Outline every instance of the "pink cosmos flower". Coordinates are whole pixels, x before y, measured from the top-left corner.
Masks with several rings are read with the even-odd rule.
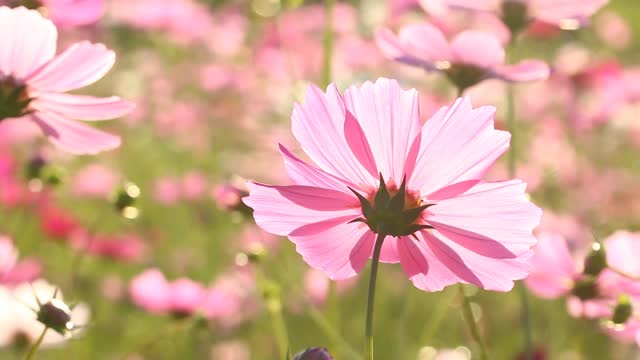
[[[105,14],[106,7],[104,0],[42,0],[43,5],[45,6],[48,16],[57,26],[65,28],[88,25],[95,23]]]
[[[0,235],[0,279],[2,279],[6,273],[10,271],[15,265],[17,261],[18,255],[17,249],[15,248],[11,239],[5,236]]]
[[[112,195],[118,184],[121,180],[121,178],[115,171],[108,167],[98,164],[92,164],[77,171],[72,180],[72,192],[75,196],[91,198],[107,198]]]
[[[132,300],[135,304],[152,313],[169,313],[180,316],[189,315],[194,313],[202,308],[206,298],[206,292],[202,285],[190,279],[185,278],[181,278],[171,282],[167,280],[160,270],[154,268],[145,271],[131,280],[129,287],[129,292]]]
[[[446,11],[447,8],[458,8],[472,11],[491,12],[499,14],[507,25],[515,23],[522,26],[531,20],[539,20],[548,23],[554,24],[567,29],[574,29],[578,27],[597,11],[606,4],[609,0],[420,0],[424,4],[433,3],[423,8],[428,9],[433,9],[439,12]]]
[[[544,62],[536,60],[524,60],[516,64],[511,65],[505,64],[505,51],[500,42],[493,34],[479,31],[465,31],[458,34],[449,42],[438,28],[429,23],[407,25],[402,28],[397,36],[388,29],[380,29],[376,35],[376,42],[383,53],[390,59],[406,64],[420,67],[428,71],[436,71],[444,73],[459,89],[463,90],[483,80],[496,78],[511,82],[526,82],[544,80],[549,76],[549,68]]]
[[[18,261],[18,251],[15,247],[12,240],[8,237],[0,235],[0,284],[6,286],[14,286],[19,284],[37,279],[41,273],[42,265],[37,261],[33,259],[29,259]]]
[[[469,99],[458,99],[452,106],[442,108],[421,127],[416,90],[403,90],[396,81],[382,78],[375,83],[367,82],[359,87],[349,87],[342,96],[333,83],[325,93],[313,85],[307,91],[304,104],[296,104],[292,116],[292,132],[315,165],[310,165],[280,145],[287,172],[294,183],[288,187],[249,183],[250,195],[243,201],[253,209],[256,223],[268,232],[289,237],[308,264],[323,271],[333,280],[350,278],[360,272],[372,255],[376,234],[385,234],[380,261],[399,264],[416,287],[430,292],[458,282],[474,284],[485,289],[507,291],[513,287],[513,280],[525,278],[535,239],[531,232],[539,221],[542,212],[526,198],[526,184],[518,180],[498,182],[483,182],[482,177],[509,146],[510,134],[494,129],[494,107],[472,108]]]
[[[121,140],[116,136],[105,133],[77,122],[71,119],[81,119],[91,121],[115,118],[125,115],[133,109],[133,104],[117,97],[101,98],[78,95],[66,94],[67,91],[78,89],[92,84],[104,76],[111,68],[115,61],[115,54],[103,45],[86,42],[76,43],[55,57],[57,32],[52,22],[42,17],[39,12],[22,7],[13,9],[0,6],[0,110],[0,121],[9,118],[17,118],[37,124],[52,143],[64,150],[77,154],[93,154],[118,147]]]

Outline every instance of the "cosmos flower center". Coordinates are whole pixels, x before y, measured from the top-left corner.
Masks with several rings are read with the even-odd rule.
[[[5,76],[0,73],[0,121],[9,118],[21,117],[29,112],[29,105],[32,100],[29,96],[27,86],[18,80],[11,76]]]
[[[413,192],[406,190],[406,181],[404,178],[400,187],[387,186],[382,176],[380,176],[380,184],[378,190],[368,198],[364,196],[352,189],[351,190],[358,198],[361,205],[363,217],[352,220],[351,222],[362,222],[368,225],[371,230],[375,233],[393,236],[410,236],[419,230],[433,228],[429,225],[420,223],[422,212],[434,204],[425,204],[422,199]]]
[[[444,72],[449,79],[461,92],[485,79],[487,71],[471,64],[453,63],[448,66],[444,71]]]

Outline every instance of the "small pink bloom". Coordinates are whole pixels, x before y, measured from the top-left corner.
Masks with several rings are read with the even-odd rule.
[[[405,204],[414,214],[403,216],[402,225],[384,239],[381,262],[399,263],[415,286],[426,291],[437,291],[457,282],[473,284],[484,289],[507,291],[513,287],[513,280],[527,277],[532,247],[536,241],[531,232],[539,222],[541,211],[526,198],[525,184],[517,180],[490,183],[482,181],[483,176],[509,146],[510,133],[494,130],[494,107],[472,108],[469,99],[458,99],[452,106],[441,108],[424,126],[420,123],[417,91],[403,90],[396,81],[381,78],[375,83],[367,82],[359,87],[351,87],[340,95],[334,83],[324,92],[313,85],[307,90],[304,104],[296,104],[292,116],[293,133],[315,166],[301,160],[284,147],[280,147],[288,174],[295,185],[281,187],[249,182],[250,194],[243,202],[254,209],[255,222],[268,232],[289,237],[308,264],[323,271],[333,280],[350,278],[360,272],[372,255],[376,234],[365,214],[363,199],[374,199],[382,182],[382,192],[397,193],[405,180]]]
[[[42,17],[39,12],[21,7],[14,9],[0,6],[0,101],[4,110],[0,116],[0,122],[6,118],[18,118],[36,123],[52,143],[64,150],[77,154],[93,154],[118,147],[121,143],[119,138],[82,124],[72,119],[94,121],[120,117],[130,112],[134,105],[117,97],[101,98],[66,93],[95,83],[109,71],[115,62],[115,54],[103,45],[86,42],[76,43],[55,57],[57,32],[52,22]]]
[[[0,283],[11,287],[21,284],[31,282],[41,277],[43,270],[43,266],[40,260],[32,258],[25,258],[16,263],[11,269],[2,276],[0,276]]]
[[[120,180],[120,177],[111,169],[102,165],[94,164],[95,165],[90,165],[78,171],[72,179],[72,190],[73,194],[79,197],[100,198],[106,198],[112,195],[116,187]]]
[[[171,305],[171,290],[170,285],[160,270],[154,268],[145,271],[132,279],[129,285],[129,293],[133,302],[145,310],[154,313],[163,313],[169,310]]]
[[[146,252],[146,245],[144,241],[139,235],[133,234],[109,235],[93,235],[82,232],[76,232],[72,240],[72,244],[78,251],[86,251],[91,254],[123,262],[137,262],[143,259]]]
[[[188,278],[181,278],[174,281],[170,284],[170,288],[171,300],[170,311],[175,314],[185,314],[187,315],[192,314],[201,309],[203,303],[206,295],[205,291],[202,285]]]
[[[466,31],[459,33],[450,43],[438,28],[428,23],[408,25],[402,28],[397,36],[388,29],[382,29],[377,32],[376,39],[378,46],[387,57],[395,61],[422,68],[428,71],[436,71],[444,73],[458,88],[463,89],[472,86],[485,79],[496,78],[511,82],[525,82],[543,80],[549,76],[549,68],[544,62],[536,60],[524,60],[516,64],[510,65],[505,63],[505,51],[500,42],[495,36],[489,33],[477,31]]]
[[[181,194],[180,189],[180,184],[177,180],[170,178],[163,178],[156,181],[153,191],[154,199],[159,203],[163,205],[171,205],[177,203],[180,199]]]
[[[94,24],[105,14],[105,0],[41,0],[46,9],[47,15],[57,26],[65,28]]]
[[[80,226],[78,220],[68,212],[51,204],[49,204],[41,207],[39,211],[41,229],[46,235],[52,238],[60,240],[67,240]]]
[[[629,45],[633,38],[633,33],[630,26],[622,16],[612,11],[605,11],[595,20],[595,31],[602,41],[607,45],[615,49],[620,50],[625,48]]]
[[[191,171],[184,175],[182,179],[182,197],[186,200],[192,201],[199,200],[207,190],[208,186],[208,182],[204,174],[200,172],[196,171]]]
[[[536,251],[531,261],[531,271],[525,282],[528,288],[538,296],[546,298],[554,298],[566,295],[572,290],[575,278],[578,274],[576,265],[569,250],[566,240],[562,236],[554,234],[542,234],[538,236],[538,242],[535,249]]]

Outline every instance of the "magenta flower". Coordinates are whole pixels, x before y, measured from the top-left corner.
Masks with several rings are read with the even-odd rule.
[[[93,154],[118,147],[120,143],[119,137],[86,126],[71,119],[81,119],[91,121],[115,118],[126,114],[134,108],[133,104],[117,97],[101,98],[68,94],[64,92],[81,88],[92,84],[104,76],[111,68],[115,61],[115,54],[103,45],[86,42],[76,43],[55,57],[57,32],[52,22],[43,18],[38,12],[21,7],[14,9],[0,6],[0,91],[0,121],[9,118],[35,122],[56,146],[64,150],[78,154]]]
[[[395,80],[380,79],[375,83],[367,82],[359,87],[350,87],[342,96],[333,83],[325,93],[313,85],[307,90],[304,104],[296,104],[292,117],[292,131],[305,152],[316,165],[308,164],[280,145],[287,171],[294,184],[286,187],[249,183],[250,193],[243,201],[253,209],[256,223],[268,232],[289,237],[308,264],[323,271],[333,280],[350,278],[360,272],[372,256],[376,235],[383,238],[380,262],[399,263],[417,288],[434,292],[454,283],[470,283],[482,288],[501,291],[511,290],[514,280],[526,278],[531,248],[536,242],[531,232],[538,223],[542,212],[526,198],[524,183],[518,180],[499,182],[483,182],[482,177],[509,146],[510,134],[494,129],[494,107],[472,108],[469,99],[458,99],[452,106],[441,108],[424,126],[420,124],[417,91],[403,90]]]
[[[436,71],[444,73],[458,89],[463,90],[484,80],[494,78],[500,79],[510,82],[527,82],[543,80],[549,76],[549,68],[544,62],[537,60],[524,60],[516,64],[510,65],[505,63],[505,51],[498,38],[494,35],[486,32],[476,31],[463,31],[448,42],[443,33],[436,27],[428,23],[408,25],[402,28],[397,36],[388,29],[380,29],[376,35],[376,42],[383,53],[390,59],[406,64],[423,68],[428,71]]]

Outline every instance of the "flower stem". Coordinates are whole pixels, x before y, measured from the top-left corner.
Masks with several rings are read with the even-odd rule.
[[[365,331],[365,360],[373,360],[373,324],[374,306],[376,282],[380,255],[383,242],[386,236],[384,233],[379,233],[376,239],[374,249],[370,277],[368,294],[367,307]]]
[[[46,326],[37,340],[30,348],[27,354],[25,355],[24,360],[30,360],[32,359],[39,348],[47,332],[48,328]]]
[[[323,88],[327,87],[331,81],[332,68],[333,46],[334,35],[333,26],[333,20],[334,4],[335,0],[325,0],[326,23],[325,25],[323,41],[323,62],[321,83]]]
[[[478,345],[480,349],[480,359],[484,360],[488,360],[489,358],[486,346],[480,334],[480,332],[474,317],[472,309],[470,300],[466,294],[465,294],[463,285],[459,283],[459,288],[463,301],[463,311],[464,317],[467,323],[472,336],[474,340]]]

